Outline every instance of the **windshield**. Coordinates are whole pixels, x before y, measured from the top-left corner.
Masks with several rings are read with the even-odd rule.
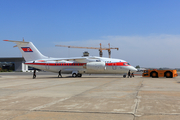
[[[144,73],[148,73],[148,71],[146,70],[144,70]]]

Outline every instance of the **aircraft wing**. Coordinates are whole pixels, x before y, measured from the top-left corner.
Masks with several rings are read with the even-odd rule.
[[[43,61],[58,61],[56,62],[61,61],[72,61],[83,62],[88,59],[98,59],[98,57],[75,57],[71,58],[55,58],[43,59]],[[41,60],[40,59],[40,61],[41,61]]]
[[[45,61],[75,61],[79,62],[83,61],[87,59],[86,57],[75,57],[73,58],[55,58],[43,59]]]

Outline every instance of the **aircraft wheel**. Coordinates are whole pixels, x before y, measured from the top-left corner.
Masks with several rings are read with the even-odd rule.
[[[126,75],[123,75],[123,78],[126,78]]]
[[[76,77],[77,75],[78,74],[74,73],[73,72],[72,77]]]
[[[82,74],[78,74],[77,77],[82,77]]]

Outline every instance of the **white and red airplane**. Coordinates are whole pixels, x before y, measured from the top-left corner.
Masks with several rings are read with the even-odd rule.
[[[47,71],[59,73],[58,77],[61,76],[61,73],[70,74],[72,74],[73,77],[81,77],[83,73],[84,74],[118,74],[127,73],[128,71],[135,72],[138,70],[132,66],[127,62],[121,59],[115,59],[111,58],[88,56],[90,57],[83,57],[63,58],[53,58],[42,55],[39,51],[33,44],[32,42],[18,41],[9,40],[5,40],[3,41],[13,42],[17,44],[17,46],[20,50],[26,62],[25,63],[26,65],[39,69]],[[37,77],[34,71],[33,78]]]

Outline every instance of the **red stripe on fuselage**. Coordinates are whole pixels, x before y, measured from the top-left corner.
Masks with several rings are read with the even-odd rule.
[[[31,65],[43,65],[56,66],[82,66],[87,64],[85,63],[26,63],[24,64]],[[126,62],[116,62],[114,63],[106,63],[106,66],[131,66]]]
[[[114,63],[106,63],[106,66],[131,66],[126,62],[116,62]]]
[[[24,64],[31,65],[42,65],[55,66],[82,66],[87,64],[85,63],[26,63]]]

